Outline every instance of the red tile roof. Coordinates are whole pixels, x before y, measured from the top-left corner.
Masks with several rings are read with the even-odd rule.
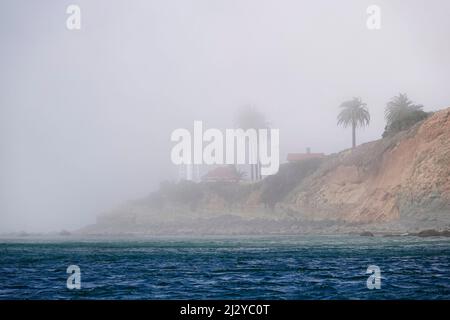
[[[236,170],[233,166],[222,166],[224,167],[219,167],[212,170],[207,173],[203,178],[204,181],[237,181],[241,180]]]
[[[287,161],[292,162],[304,160],[304,159],[321,158],[325,156],[324,153],[289,153],[287,156]]]

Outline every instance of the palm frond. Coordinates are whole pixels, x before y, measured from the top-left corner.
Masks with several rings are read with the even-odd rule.
[[[388,125],[392,124],[393,122],[401,120],[407,117],[413,113],[422,110],[423,106],[414,104],[405,94],[400,93],[399,95],[392,98],[387,104],[385,110],[385,118]]]
[[[367,107],[366,103],[362,102],[361,98],[355,96],[352,100],[344,101],[340,106],[343,110],[338,114],[337,119],[337,124],[342,126],[345,128],[351,125],[355,125],[355,127],[362,127],[367,126],[370,122],[370,114]]]

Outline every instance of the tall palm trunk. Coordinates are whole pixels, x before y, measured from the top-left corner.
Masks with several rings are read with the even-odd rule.
[[[356,146],[356,123],[354,122],[352,122],[352,148],[355,148]]]
[[[261,180],[262,179],[261,170],[261,164],[258,160],[257,168],[259,169],[257,169],[258,175],[258,180]]]
[[[254,163],[255,173],[255,181],[258,181],[259,179],[259,168],[258,161],[255,165]]]

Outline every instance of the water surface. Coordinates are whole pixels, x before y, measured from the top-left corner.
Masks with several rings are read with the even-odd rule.
[[[280,237],[238,237],[230,238],[210,237],[190,239],[184,238],[108,239],[104,238],[78,239],[69,237],[49,239],[0,239],[0,299],[450,299],[450,240],[443,238],[425,239],[412,237],[370,238],[355,236],[284,236]],[[66,286],[67,276],[66,270],[69,265],[78,265],[81,270],[81,290],[69,290]],[[367,277],[366,270],[369,265],[378,265],[381,270],[381,290],[369,290],[366,285]]]

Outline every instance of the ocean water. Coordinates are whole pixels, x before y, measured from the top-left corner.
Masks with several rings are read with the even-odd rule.
[[[356,236],[286,236],[282,237],[236,237],[230,238],[210,237],[190,239],[184,238],[108,239],[77,239],[69,237],[57,239],[0,239],[0,299],[450,299],[450,240],[444,238],[384,237],[369,238]],[[81,289],[69,290],[66,286],[68,275],[66,271],[69,265],[78,265],[81,271]],[[365,274],[369,265],[377,265],[381,271],[381,288],[370,290],[366,287],[369,274]]]

